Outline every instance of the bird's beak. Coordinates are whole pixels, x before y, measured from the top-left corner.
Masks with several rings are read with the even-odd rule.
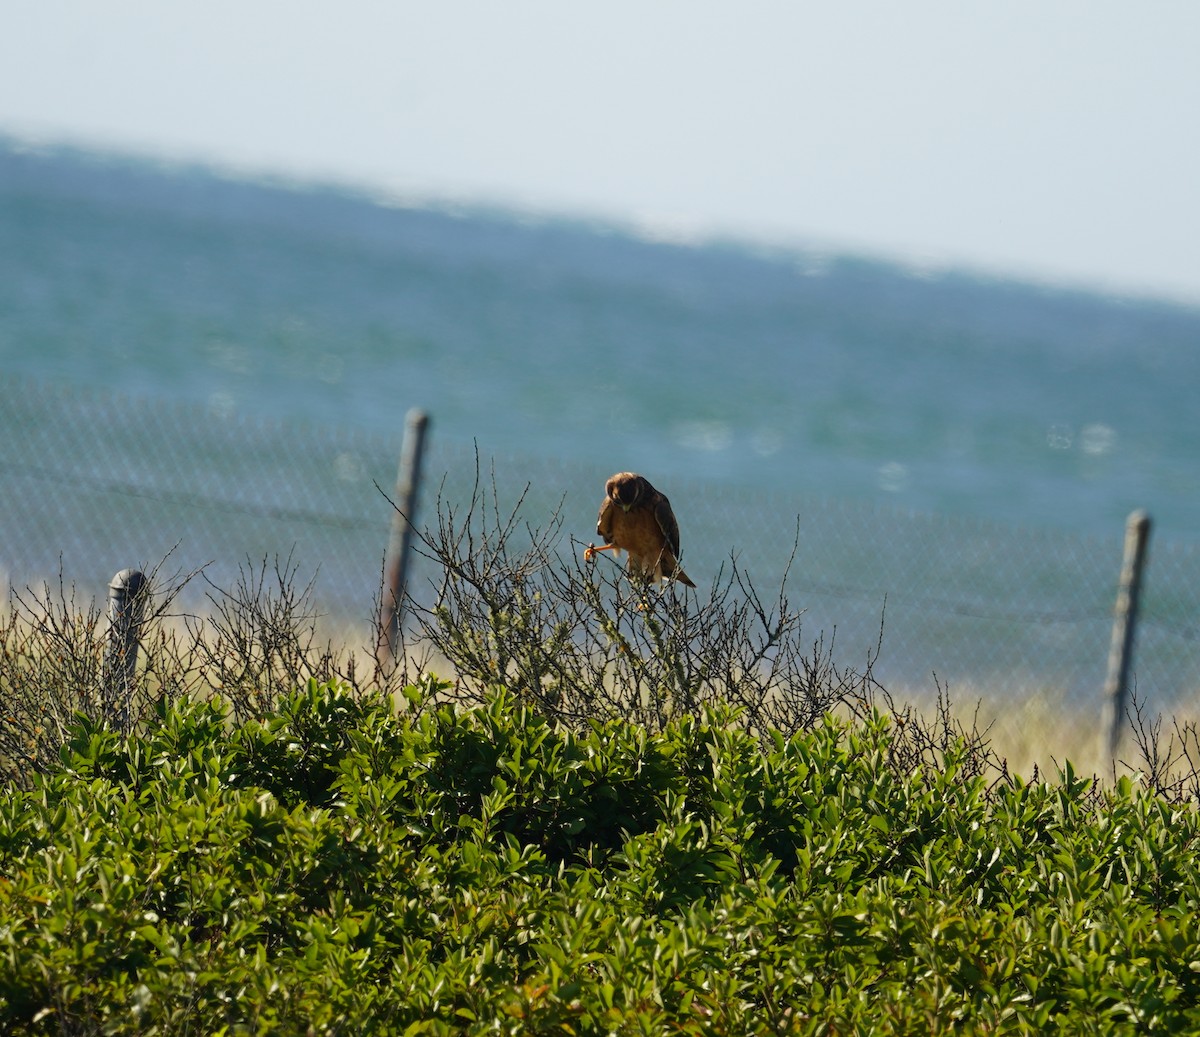
[[[625,504],[620,504],[621,510],[627,514],[630,509],[631,505]]]

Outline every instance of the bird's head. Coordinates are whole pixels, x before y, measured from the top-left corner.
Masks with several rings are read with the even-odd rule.
[[[606,487],[607,496],[624,511],[627,512],[640,501],[646,492],[647,481],[637,473],[623,472],[613,476],[608,481]]]

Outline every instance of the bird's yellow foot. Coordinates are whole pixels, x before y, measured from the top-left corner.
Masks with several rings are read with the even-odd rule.
[[[609,544],[598,547],[590,543],[584,552],[584,560],[588,562],[594,561],[596,555],[600,552],[610,550],[618,550],[616,545]]]

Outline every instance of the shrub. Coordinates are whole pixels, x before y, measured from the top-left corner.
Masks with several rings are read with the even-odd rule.
[[[736,708],[747,725],[763,733],[772,728],[790,732],[810,728],[835,706],[866,704],[875,693],[869,658],[862,673],[835,663],[832,640],[819,636],[809,645],[802,635],[801,614],[788,600],[786,569],[771,594],[760,592],[732,556],[705,592],[681,593],[673,585],[651,586],[631,580],[605,557],[601,565],[583,562],[584,544],[571,541],[564,553],[558,516],[537,527],[522,520],[523,493],[510,507],[501,501],[493,479],[488,489],[477,472],[471,496],[461,508],[438,498],[435,524],[418,535],[420,553],[434,566],[433,594],[409,593],[405,605],[415,624],[415,639],[445,660],[457,678],[453,690],[458,702],[476,703],[498,683],[548,717],[575,723],[596,719],[633,720],[655,731],[679,717],[719,704]]]
[[[900,775],[889,763],[897,730],[886,717],[833,721],[764,743],[727,710],[680,718],[655,731],[624,721],[554,724],[502,691],[471,710],[447,705],[397,715],[390,698],[310,682],[263,719],[238,723],[213,702],[164,703],[146,734],[126,736],[84,718],[72,729],[61,767],[0,803],[0,1028],[15,1035],[185,1033],[817,1033],[1190,1031],[1200,1024],[1197,816],[1123,780],[1104,790],[1066,770],[1055,783],[988,782],[964,774],[961,742],[943,763]],[[416,706],[444,689],[409,687]]]

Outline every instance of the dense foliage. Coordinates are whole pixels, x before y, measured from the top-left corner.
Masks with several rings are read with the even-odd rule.
[[[954,756],[907,774],[890,760],[890,723],[826,721],[809,732],[761,741],[721,713],[675,719],[659,733],[625,722],[594,723],[578,731],[553,726],[499,691],[485,707],[396,711],[391,702],[311,682],[261,722],[234,723],[213,703],[164,704],[148,734],[125,737],[89,720],[75,727],[60,768],[0,801],[0,1031],[10,1034],[801,1033],[1088,1033],[1193,1032],[1200,1028],[1200,880],[1197,813],[1147,794],[1126,778],[1104,792],[1069,771],[1048,784],[969,777]]]

